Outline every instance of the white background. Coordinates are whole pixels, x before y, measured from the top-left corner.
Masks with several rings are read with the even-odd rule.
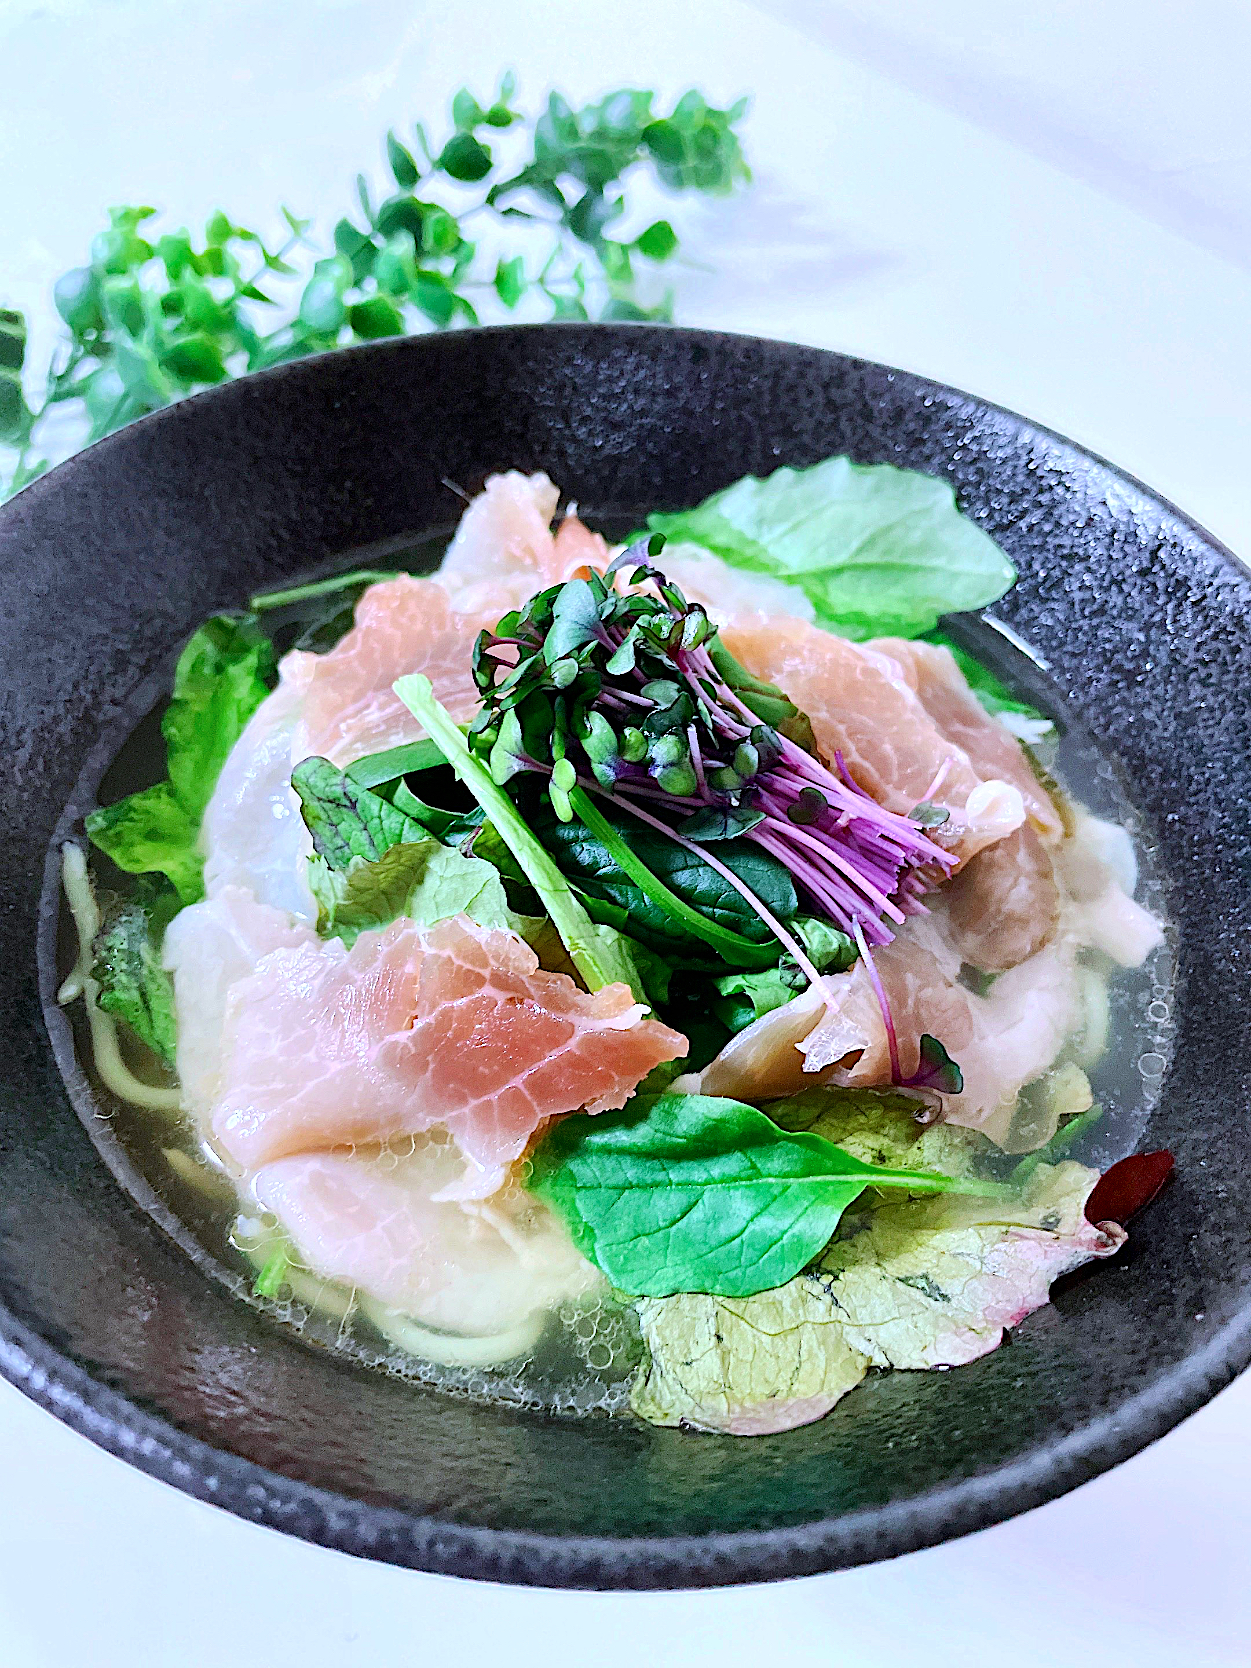
[[[892,361],[985,394],[1090,444],[1173,498],[1236,548],[1250,552],[1251,382],[1251,20],[1237,0],[1057,0],[1028,10],[990,0],[794,0],[466,1],[202,0],[0,0],[0,300],[26,308],[46,342],[51,278],[81,260],[106,203],[151,201],[192,223],[219,205],[243,222],[267,224],[278,202],[334,220],[360,167],[376,171],[380,133],[439,108],[462,79],[483,90],[510,65],[532,99],[554,82],[578,99],[626,83],[756,99],[746,138],[757,177],[751,195],[731,205],[673,213],[694,261],[678,292],[682,320],[787,336]],[[497,1659],[512,1665],[874,1663],[877,1668],[1056,1668],[1076,1660],[1212,1668],[1251,1661],[1249,1383],[1244,1380],[1146,1454],[1061,1501],[976,1537],[887,1565],[779,1586],[708,1594],[580,1595],[488,1588],[356,1562],[238,1522],[123,1467],[0,1384],[0,1668],[306,1668]]]

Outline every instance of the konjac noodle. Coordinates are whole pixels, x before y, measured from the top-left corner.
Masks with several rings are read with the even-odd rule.
[[[378,566],[296,586],[205,622],[181,656],[163,725],[166,776],[153,784],[151,725],[124,747],[85,833],[62,854],[79,953],[61,999],[81,1002],[80,1042],[129,1148],[217,1273],[310,1339],[458,1393],[749,1436],[819,1419],[872,1369],[921,1370],[973,1361],[1039,1305],[1056,1276],[1120,1250],[1129,1200],[1157,1186],[1162,1164],[1126,1159],[1114,1193],[1099,1173],[1138,1144],[1167,1061],[1172,965],[1149,845],[1113,769],[1079,730],[1048,717],[1045,675],[1008,633],[980,615],[1014,580],[1004,555],[931,477],[834,459],[737,485],[614,546],[559,503],[547,476],[492,476],[430,578]]]

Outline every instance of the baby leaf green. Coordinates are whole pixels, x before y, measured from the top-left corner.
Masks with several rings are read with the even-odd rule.
[[[168,876],[185,904],[201,897],[203,859],[198,849],[200,823],[222,767],[249,718],[266,695],[273,668],[273,648],[250,617],[212,617],[193,636],[180,656],[175,672],[173,693],[161,724],[167,747],[168,779],[90,814],[85,818],[88,837],[122,869],[131,873],[159,872]]]
[[[172,983],[161,962],[160,941],[164,927],[180,906],[177,894],[165,886],[150,898],[137,898],[126,905],[95,941],[92,973],[100,988],[98,998],[99,1006],[127,1023],[141,1042],[172,1065],[174,1059],[176,1036]]]
[[[998,599],[1014,583],[1015,571],[991,538],[958,509],[951,484],[937,477],[884,464],[862,465],[838,456],[805,469],[781,468],[765,479],[748,476],[713,496],[694,510],[651,515],[647,525],[672,540],[694,543],[718,554],[730,565],[793,582],[810,598],[820,623],[857,640],[880,635],[915,636],[933,629],[941,615],[978,609]]]
[[[816,1134],[790,1134],[752,1106],[726,1098],[666,1093],[649,1102],[634,1101],[619,1113],[577,1114],[555,1121],[534,1153],[531,1187],[564,1218],[580,1249],[619,1288],[634,1295],[665,1296],[684,1291],[743,1297],[781,1285],[817,1256],[830,1240],[846,1207],[869,1186],[922,1192],[998,1190],[996,1185],[913,1170],[893,1170],[865,1163]]]

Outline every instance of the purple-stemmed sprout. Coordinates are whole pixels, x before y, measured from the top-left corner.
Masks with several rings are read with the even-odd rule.
[[[905,1079],[888,998],[872,956],[911,914],[926,913],[925,894],[955,868],[956,855],[932,836],[952,821],[950,809],[935,802],[952,762],[944,761],[923,799],[907,816],[883,808],[857,784],[841,752],[828,765],[818,754],[809,723],[780,690],[756,679],[727,652],[707,614],[646,560],[659,548],[655,539],[621,553],[605,578],[594,572],[540,593],[477,640],[472,664],[483,707],[469,731],[470,748],[487,759],[499,785],[524,772],[543,774],[554,811],[565,822],[578,813],[655,892],[665,890],[594,806],[609,803],[698,855],[743,896],[810,982],[835,997],[800,940],[710,848],[723,839],[750,840],[785,867],[810,908],[854,941],[882,1012],[894,1085],[921,1095],[936,1116],[940,1096],[962,1092],[961,1070],[936,1037],[922,1035],[918,1070]],[[711,944],[728,936],[705,923]]]
[[[903,1076],[896,1032],[886,991],[858,920],[854,928],[853,935],[881,1013],[887,1040],[892,1084],[897,1087],[920,1092],[927,1096],[957,1094],[963,1092],[963,1075],[959,1066],[939,1040],[926,1032],[920,1036],[918,1069],[908,1077]]]
[[[748,839],[785,865],[807,906],[851,937],[857,924],[869,946],[888,943],[908,915],[925,912],[924,892],[954,869],[955,856],[932,835],[949,816],[928,802],[910,817],[885,809],[857,784],[840,753],[830,767],[815,753],[807,721],[780,691],[753,678],[727,653],[706,613],[648,563],[645,549],[636,545],[615,561],[616,585],[593,573],[541,593],[479,638],[473,663],[484,706],[469,736],[477,751],[488,754],[497,782],[523,770],[548,773],[553,804],[561,820],[570,820],[568,792],[584,780],[602,797],[685,843],[694,843],[710,863],[709,846],[727,837]]]

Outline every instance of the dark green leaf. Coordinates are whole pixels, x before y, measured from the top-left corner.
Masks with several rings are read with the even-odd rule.
[[[346,321],[347,311],[343,298],[344,292],[352,281],[351,264],[345,257],[339,255],[317,263],[312,276],[301,297],[298,316],[301,323],[321,335],[334,336]]]
[[[490,171],[493,164],[490,151],[469,133],[457,133],[447,143],[440,154],[437,165],[452,178],[463,182],[472,183],[485,177]]]
[[[208,286],[196,273],[186,273],[174,292],[180,302],[185,320],[193,329],[213,334],[229,329],[233,321],[229,308],[215,298]]]
[[[425,207],[410,195],[397,195],[386,200],[379,208],[376,222],[378,231],[389,240],[400,233],[407,233],[412,237],[415,248],[421,245]]]
[[[549,292],[553,306],[552,319],[586,321],[589,316],[585,306],[579,299]]]
[[[636,240],[635,246],[646,257],[655,261],[662,261],[671,257],[677,247],[678,239],[670,223],[661,219],[648,227]]]
[[[457,309],[457,298],[447,279],[437,272],[419,271],[411,296],[416,305],[439,327],[444,328],[450,324]]]
[[[168,402],[172,394],[172,390],[154,351],[144,344],[121,339],[115,343],[113,357],[116,368],[126,392],[137,406],[147,409],[154,409]]]
[[[468,133],[486,120],[485,114],[474,96],[465,88],[461,88],[454,96],[452,103],[452,115],[455,126],[459,131]]]
[[[292,773],[292,785],[300,799],[303,818],[311,833],[316,851],[332,870],[346,871],[355,858],[374,861],[398,844],[430,839],[430,831],[414,818],[401,811],[384,798],[355,782],[324,758],[313,757],[302,761]]]
[[[162,355],[160,363],[163,370],[188,384],[213,384],[221,381],[227,374],[220,348],[212,338],[203,333],[185,337],[171,347]]]
[[[379,289],[393,296],[408,295],[417,285],[416,248],[412,232],[400,231],[389,236],[386,243],[374,258],[373,273]]]
[[[466,856],[429,837],[395,844],[373,861],[355,856],[344,870],[333,868],[322,858],[309,863],[309,883],[319,904],[318,931],[324,936],[336,936],[351,945],[362,931],[379,929],[404,916],[426,925],[464,914],[484,926],[516,931],[520,923],[509,908],[500,874],[490,863]]]
[[[780,965],[774,968],[753,972],[740,972],[717,977],[711,981],[719,997],[712,1004],[713,1012],[731,1034],[735,1034],[766,1014],[792,1001],[797,993],[795,986]]]
[[[515,308],[525,290],[524,259],[520,255],[509,260],[501,258],[497,265],[494,281],[496,291],[504,305],[510,309]]]
[[[736,660],[718,636],[709,641],[708,653],[719,676],[763,723],[751,732],[751,742],[765,752],[767,757],[775,756],[779,745],[777,732],[785,735],[809,751],[816,751],[810,722],[778,687],[754,677]]]
[[[374,295],[351,306],[348,312],[348,321],[352,329],[360,336],[368,340],[404,334],[404,319],[391,301],[382,295]]]
[[[27,329],[24,317],[19,311],[0,309],[0,372],[20,373],[24,362],[27,338]]]
[[[540,796],[522,799],[526,818],[550,852],[560,870],[586,894],[614,906],[628,922],[632,936],[660,952],[707,961],[709,945],[634,882],[604,845],[579,819],[567,824],[559,822]],[[698,855],[642,825],[628,813],[601,803],[599,810],[653,876],[688,907],[747,943],[740,949],[719,950],[727,965],[758,966],[777,960],[778,944],[742,895]],[[716,856],[741,879],[779,920],[788,921],[798,909],[794,886],[785,867],[749,843],[726,842]]]
[[[591,1118],[582,1113],[554,1121],[533,1155],[532,1189],[563,1217],[580,1249],[618,1288],[635,1295],[665,1296],[686,1291],[739,1297],[781,1286],[827,1246],[845,1209],[868,1187],[938,1192],[991,1186],[922,1171],[887,1169],[864,1163],[817,1134],[789,1134],[762,1113],[741,1102],[699,1095],[666,1094]]]
[[[558,92],[552,92],[549,97],[548,108],[536,123],[534,141],[536,157],[550,156],[554,153],[559,154],[569,147],[576,144],[579,138],[578,124],[568,103]]]
[[[655,121],[645,128],[642,134],[642,142],[657,160],[672,167],[680,166],[685,156],[685,143],[680,129],[669,119]]]
[[[73,332],[78,335],[101,329],[104,323],[101,307],[97,275],[89,266],[65,272],[55,283],[53,292],[54,302],[58,312]]]
[[[200,259],[194,251],[188,234],[184,230],[174,234],[166,234],[159,238],[156,245],[156,255],[164,264],[170,283],[176,283],[186,272],[199,273],[201,266]]]
[[[607,198],[599,190],[588,190],[568,212],[567,221],[570,231],[583,242],[593,245],[601,240],[604,227],[621,213],[623,202],[622,197]]]
[[[603,309],[601,316],[605,321],[630,322],[646,322],[652,317],[651,313],[632,300],[624,297],[614,297],[609,300]]]
[[[399,140],[393,131],[389,131],[386,138],[386,148],[388,163],[397,184],[404,190],[408,190],[415,186],[420,176],[420,171],[411,153]]]
[[[114,275],[124,275],[143,265],[154,253],[152,245],[137,235],[131,227],[116,225],[97,235],[92,244],[92,264],[102,273]]]
[[[764,820],[765,813],[747,806],[727,806],[712,807],[696,812],[678,825],[678,832],[685,837],[698,843],[721,842],[745,834]]]
[[[584,579],[571,579],[560,587],[553,606],[552,621],[545,638],[543,653],[546,662],[550,667],[586,643],[595,640],[599,627],[599,602],[588,581]]]
[[[143,290],[134,278],[113,276],[104,278],[100,284],[100,296],[104,320],[110,329],[133,338],[142,335],[147,321],[143,300]]]
[[[422,249],[428,255],[444,256],[455,251],[461,240],[458,222],[447,210],[438,205],[423,205]]]
[[[368,235],[361,231],[344,217],[336,225],[334,233],[335,250],[351,262],[352,283],[359,285],[373,270],[379,248]]]
[[[25,355],[27,336],[25,320],[21,312],[0,309],[0,440],[18,444],[29,434],[32,418],[24,399],[21,376]]]

